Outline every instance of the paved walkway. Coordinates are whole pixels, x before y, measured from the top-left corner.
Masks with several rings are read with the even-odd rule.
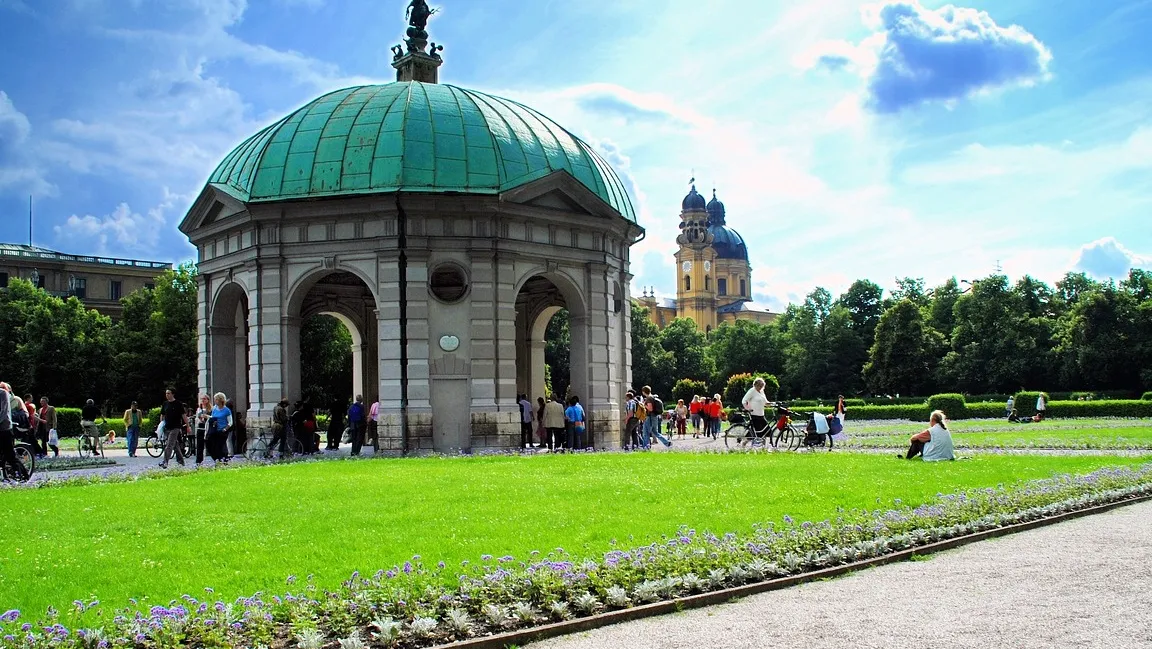
[[[837,579],[749,597],[738,602],[619,625],[530,645],[531,649],[701,649],[759,649],[769,647],[913,649],[989,648],[1046,649],[1057,647],[1136,649],[1152,648],[1152,503],[1145,503],[1028,532],[974,544],[920,561],[884,566]]]

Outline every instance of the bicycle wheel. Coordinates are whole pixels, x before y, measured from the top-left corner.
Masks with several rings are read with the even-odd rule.
[[[264,459],[268,453],[269,445],[269,439],[263,436],[259,436],[247,445],[245,455],[249,460]]]
[[[147,453],[153,458],[159,458],[163,453],[163,445],[161,444],[157,435],[153,434],[147,438],[144,445]]]
[[[804,433],[796,429],[793,425],[790,424],[785,428],[788,435],[788,444],[786,448],[789,450],[795,451],[799,449],[804,437]]]
[[[103,433],[101,433],[94,441],[93,439],[92,450],[93,456],[103,458],[104,456],[104,452],[103,448],[104,440]]]
[[[35,458],[29,447],[25,445],[17,445],[14,449],[15,455],[18,461],[24,466],[26,474],[28,477],[25,481],[31,477],[35,469]]]
[[[86,434],[82,434],[78,439],[78,453],[81,458],[89,458],[92,454],[91,440]]]
[[[297,438],[293,438],[289,440],[288,447],[290,453],[294,455],[299,455],[303,454],[303,445],[301,441]]]
[[[745,439],[748,433],[748,429],[742,424],[732,424],[724,432],[724,443],[726,448],[743,448]]]

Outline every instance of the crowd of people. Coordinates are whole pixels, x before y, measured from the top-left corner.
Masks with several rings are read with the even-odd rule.
[[[560,395],[554,394],[548,399],[539,396],[534,407],[525,393],[517,396],[521,422],[521,448],[546,448],[551,452],[572,452],[585,449],[587,442],[587,423],[585,411],[577,395],[570,396],[565,404]]]

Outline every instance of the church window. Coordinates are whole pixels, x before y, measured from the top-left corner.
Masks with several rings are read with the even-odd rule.
[[[684,280],[684,291],[691,291],[691,278],[689,275],[685,275]]]
[[[727,295],[727,278],[718,278],[717,283],[717,289],[718,295],[723,296]]]
[[[747,297],[746,288],[746,280],[742,278],[740,280],[740,297]]]
[[[710,276],[706,275],[705,276],[705,281],[704,290],[706,291],[710,291],[711,289],[711,281]]]

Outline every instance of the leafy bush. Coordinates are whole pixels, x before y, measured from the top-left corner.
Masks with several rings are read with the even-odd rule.
[[[1030,417],[1036,414],[1035,405],[1039,396],[1043,394],[1050,407],[1052,400],[1048,394],[1036,391],[1020,391],[1014,397],[1015,400],[1014,407],[1020,417]],[[1050,411],[1048,416],[1053,416]]]
[[[948,418],[957,419],[967,418],[966,407],[966,401],[963,395],[956,393],[945,393],[931,396],[926,403],[929,411],[942,410]]]
[[[708,392],[707,385],[702,381],[687,379],[682,379],[677,381],[672,390],[672,398],[671,402],[674,406],[678,399],[683,399],[686,404],[690,403],[694,395],[705,396]]]
[[[765,373],[745,373],[735,375],[729,378],[722,395],[725,403],[734,406],[740,404],[744,396],[752,386],[754,379],[758,377],[765,380],[765,394],[769,400],[774,399],[779,392],[779,382],[774,375]]]
[[[81,420],[81,410],[76,408],[63,408],[56,408],[57,418],[57,432],[62,437],[77,437],[82,433]],[[103,420],[97,420],[105,432],[112,430],[116,432],[118,436],[126,435],[126,427],[122,418],[122,412],[118,412],[108,417],[106,426]],[[155,431],[155,425],[147,418],[143,418],[141,425],[141,437],[145,437]]]
[[[1096,401],[1053,401],[1048,403],[1046,413],[1047,417],[1070,418],[1111,417],[1142,418],[1152,417],[1152,401],[1138,400],[1098,400]]]
[[[1005,419],[1005,411],[1003,403],[995,402],[971,403],[967,402],[963,418],[972,419]],[[947,411],[945,411],[950,419],[955,418]]]
[[[1148,401],[1152,401],[1152,392],[1146,392],[1142,394],[1141,400]]]
[[[919,421],[926,421],[930,412],[927,405],[897,405],[875,406],[861,406],[853,408],[847,413],[848,421],[860,420],[864,421],[871,420],[905,419]]]

